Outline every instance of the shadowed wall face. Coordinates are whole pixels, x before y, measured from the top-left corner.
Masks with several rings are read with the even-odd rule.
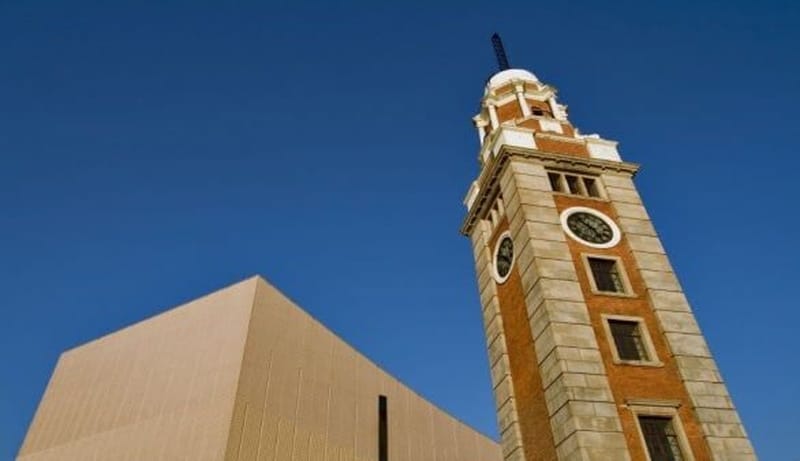
[[[499,445],[436,408],[369,361],[257,276],[62,354],[17,459],[21,461],[84,461],[88,459],[205,460],[369,460],[414,461],[500,461]]]
[[[263,280],[259,279],[244,357],[226,460],[278,460],[301,459],[336,460],[380,460],[380,396],[385,396],[386,428],[386,454],[391,461],[467,461],[500,460],[500,450],[496,443],[467,427],[429,403],[353,349]]]

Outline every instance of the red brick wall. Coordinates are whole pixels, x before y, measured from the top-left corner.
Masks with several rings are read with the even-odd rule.
[[[654,312],[646,295],[646,289],[628,244],[624,237],[618,245],[609,249],[597,249],[585,246],[567,236],[567,241],[601,352],[628,445],[633,461],[646,461],[645,452],[632,412],[624,408],[627,399],[657,399],[680,401],[679,415],[696,461],[710,460],[708,448],[703,438],[700,427],[691,408],[691,403]],[[643,318],[652,340],[655,351],[663,367],[638,366],[614,363],[607,335],[600,314],[613,314],[634,316]],[[621,258],[634,295],[630,297],[599,295],[592,292],[582,258],[581,253],[615,256]],[[561,195],[556,195],[555,200],[559,213],[570,206],[584,206],[599,210],[613,219],[618,219],[611,203],[601,201]]]
[[[585,144],[558,140],[551,137],[537,136],[536,141],[537,147],[541,150],[546,152],[584,157],[589,157],[589,153]]]
[[[515,395],[523,446],[528,461],[557,461],[555,446],[545,401],[544,392],[536,357],[532,335],[528,320],[524,292],[516,262],[509,277],[503,284],[497,285],[497,291],[512,376],[513,387]],[[489,243],[489,248],[493,251],[498,238],[508,227],[508,221],[503,219]]]
[[[507,121],[512,121],[523,116],[520,105],[516,99],[501,106],[498,106],[496,110],[497,112],[498,119],[501,124]]]

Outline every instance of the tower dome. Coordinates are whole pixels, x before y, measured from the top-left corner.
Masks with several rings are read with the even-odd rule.
[[[537,77],[532,72],[522,69],[507,69],[499,72],[490,77],[486,85],[484,94],[488,94],[492,90],[500,88],[514,81],[526,81],[534,83],[540,83]]]

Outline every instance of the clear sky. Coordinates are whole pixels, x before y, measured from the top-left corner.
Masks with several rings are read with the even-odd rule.
[[[497,436],[471,251],[458,229],[464,214],[461,198],[477,172],[477,136],[471,124],[486,79],[495,70],[489,37],[496,30],[503,35],[512,65],[529,69],[558,88],[576,127],[618,141],[623,158],[644,165],[636,180],[762,461],[800,458],[800,370],[796,344],[800,316],[797,295],[800,224],[798,131],[800,12],[796,2],[458,2],[375,6],[379,1],[342,5],[251,2],[224,5],[204,2],[29,2],[0,1],[0,457],[11,460],[18,448],[60,352],[256,273],[263,275],[347,341],[430,400],[481,431]]]

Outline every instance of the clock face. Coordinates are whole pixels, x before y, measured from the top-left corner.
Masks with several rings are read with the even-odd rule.
[[[605,220],[594,214],[579,211],[571,214],[567,217],[566,222],[567,226],[577,238],[593,244],[608,244],[615,236],[614,230]]]
[[[504,281],[508,276],[514,260],[513,243],[509,235],[507,235],[502,237],[497,248],[495,256],[495,267],[497,275],[501,281]]]

